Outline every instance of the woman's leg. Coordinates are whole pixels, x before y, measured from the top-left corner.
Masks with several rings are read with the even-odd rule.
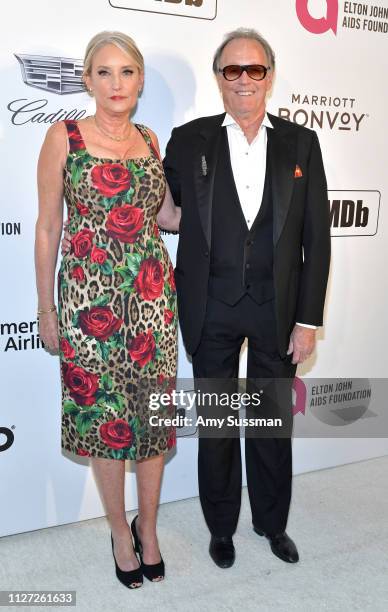
[[[125,470],[125,461],[121,460],[92,457],[91,463],[95,478],[99,491],[111,528],[114,544],[114,552],[117,563],[123,571],[128,571],[138,568],[139,564],[133,549],[132,539],[130,529],[126,519],[124,496]]]
[[[138,504],[138,518],[136,522],[137,531],[143,547],[143,560],[145,564],[154,564],[160,562],[160,554],[156,532],[156,523],[160,492],[161,482],[164,464],[164,454],[158,456],[138,461],[136,466],[137,474]]]

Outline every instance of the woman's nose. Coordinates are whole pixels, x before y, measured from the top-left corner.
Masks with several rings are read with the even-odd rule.
[[[115,90],[120,89],[121,85],[121,80],[119,75],[113,75],[112,80],[112,86]]]

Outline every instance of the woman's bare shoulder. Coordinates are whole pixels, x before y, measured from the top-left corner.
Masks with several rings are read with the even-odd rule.
[[[64,121],[58,121],[49,127],[46,133],[45,142],[44,144],[48,146],[57,150],[66,149],[67,151],[68,139],[68,134],[66,126]]]
[[[51,155],[60,160],[64,163],[68,152],[68,138],[66,124],[62,121],[60,121],[55,123],[48,128],[42,148],[41,154],[44,154],[44,158],[50,157]]]

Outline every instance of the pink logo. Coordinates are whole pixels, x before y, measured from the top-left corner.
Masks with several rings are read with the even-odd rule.
[[[301,378],[295,377],[293,383],[293,399],[295,396],[295,403],[293,400],[293,414],[294,416],[299,412],[305,415],[306,401],[306,387]]]
[[[314,34],[321,34],[326,32],[331,29],[336,35],[337,31],[338,11],[338,0],[326,0],[327,8],[327,12],[326,17],[318,18],[312,17],[308,9],[308,0],[296,0],[296,12],[300,22],[305,29]]]

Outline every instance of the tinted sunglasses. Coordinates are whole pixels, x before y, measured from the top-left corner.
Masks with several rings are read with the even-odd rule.
[[[230,65],[226,66],[222,69],[217,70],[223,74],[224,78],[229,81],[234,81],[241,77],[244,71],[248,74],[248,76],[254,80],[259,81],[264,79],[270,67],[266,67],[257,63],[252,65]]]

